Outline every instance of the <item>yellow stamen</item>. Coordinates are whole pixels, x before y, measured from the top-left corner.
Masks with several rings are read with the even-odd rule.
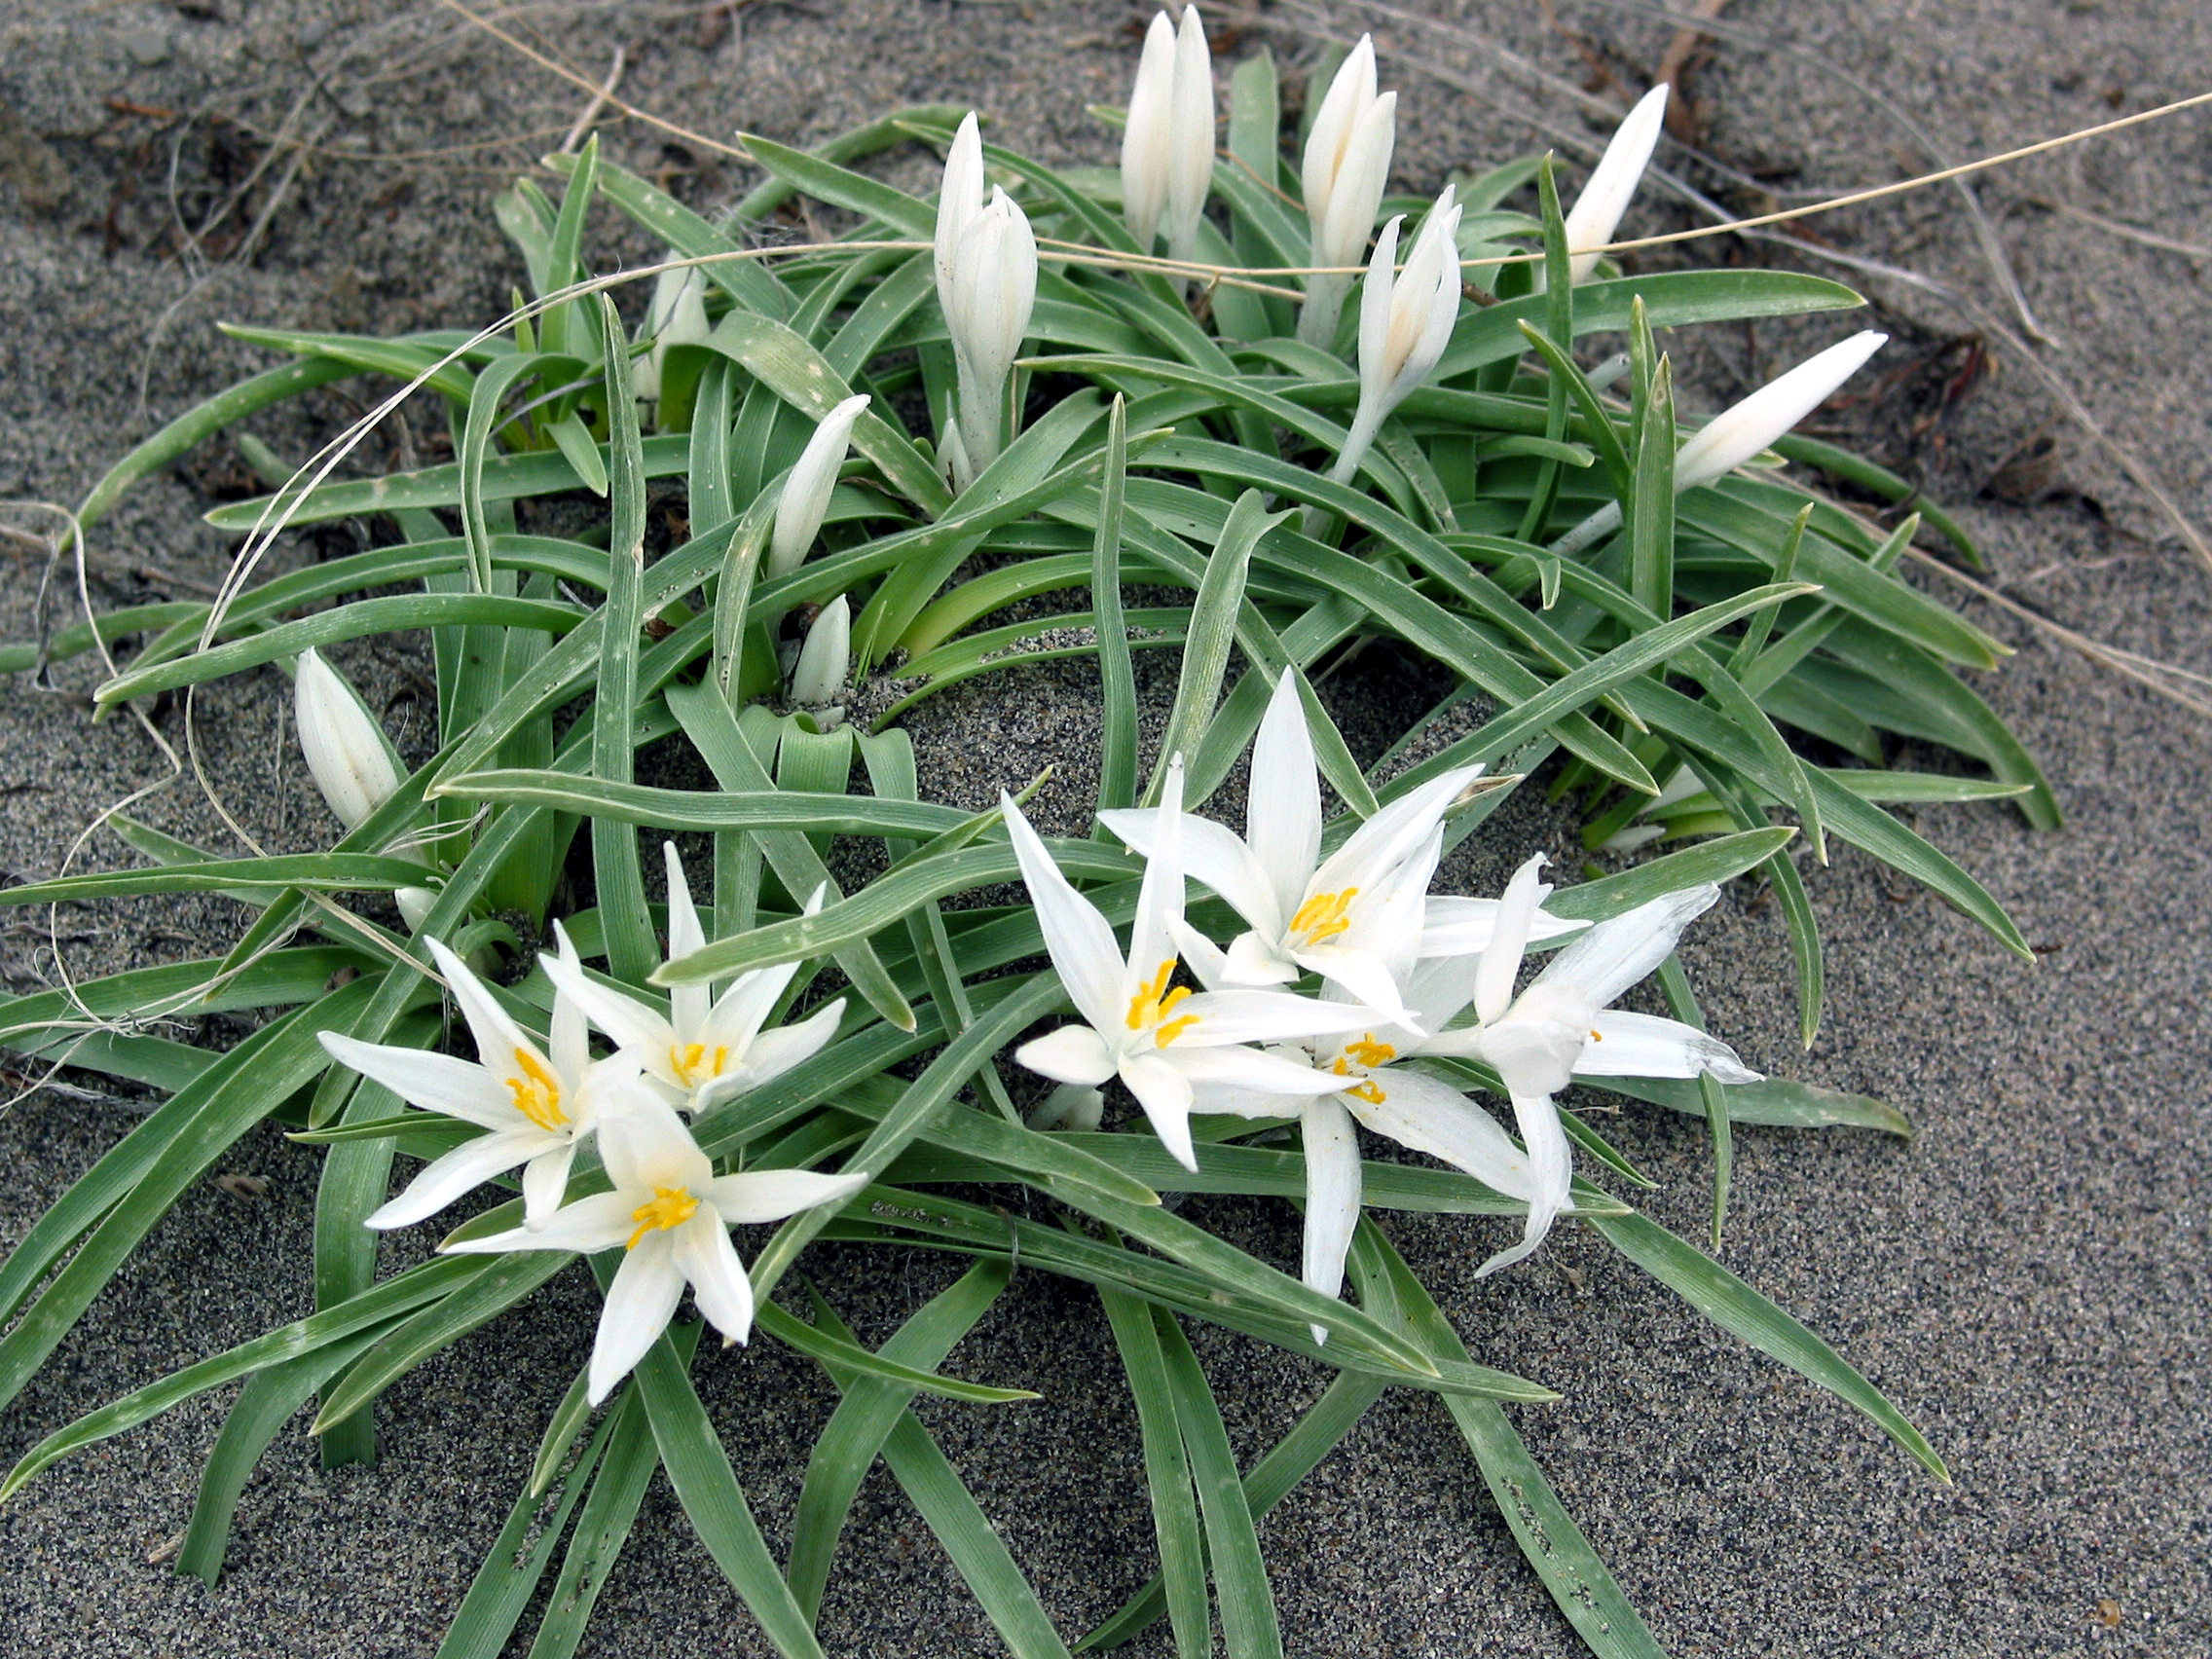
[[[1360,890],[1356,887],[1348,887],[1338,892],[1315,895],[1305,902],[1291,919],[1289,932],[1309,945],[1324,941],[1349,930],[1348,906]]]
[[[726,1068],[729,1052],[728,1046],[718,1046],[712,1051],[711,1065],[708,1061],[709,1051],[703,1044],[672,1045],[669,1051],[671,1065],[681,1083],[687,1087],[696,1087],[702,1079],[711,1080],[719,1077]]]
[[[1371,1104],[1379,1106],[1385,1102],[1386,1095],[1380,1086],[1371,1079],[1356,1087],[1344,1091],[1365,1100]]]
[[[1376,1041],[1372,1032],[1368,1032],[1359,1040],[1345,1045],[1346,1051],[1363,1066],[1372,1067],[1382,1065],[1394,1059],[1396,1051],[1393,1046]]]
[[[1602,1032],[1596,1029],[1592,1029],[1589,1034],[1592,1040],[1601,1042],[1604,1039]]]
[[[1168,983],[1175,967],[1175,959],[1171,958],[1161,964],[1152,979],[1143,983],[1131,998],[1126,1019],[1127,1028],[1133,1031],[1152,1030],[1157,1047],[1166,1047],[1199,1022],[1198,1016],[1188,1014],[1170,1018],[1173,1010],[1193,994],[1189,987],[1180,986],[1169,989]]]
[[[561,1106],[562,1093],[557,1080],[537,1057],[526,1048],[517,1047],[513,1053],[519,1074],[503,1080],[513,1093],[516,1110],[537,1127],[550,1132],[571,1122]]]
[[[672,1229],[689,1220],[699,1210],[700,1200],[683,1188],[656,1187],[654,1198],[633,1210],[633,1220],[639,1224],[627,1241],[625,1249],[635,1248],[648,1232]]]

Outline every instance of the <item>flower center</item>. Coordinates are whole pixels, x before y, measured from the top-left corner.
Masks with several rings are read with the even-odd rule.
[[[1175,1008],[1192,994],[1188,987],[1167,988],[1175,966],[1175,960],[1171,958],[1160,965],[1157,974],[1131,997],[1125,1023],[1130,1031],[1151,1031],[1158,1047],[1164,1048],[1198,1022],[1198,1016],[1188,1014],[1168,1018]]]
[[[561,1106],[562,1092],[557,1080],[537,1056],[525,1048],[517,1047],[513,1053],[518,1074],[503,1080],[513,1094],[516,1110],[539,1129],[553,1131],[571,1122]]]
[[[655,1186],[654,1198],[633,1209],[632,1220],[639,1224],[625,1244],[625,1249],[633,1249],[649,1232],[672,1229],[689,1220],[699,1210],[700,1200],[686,1189]]]
[[[704,1044],[672,1045],[669,1051],[671,1065],[678,1079],[687,1088],[697,1087],[701,1082],[719,1078],[726,1068],[730,1051],[727,1046],[717,1046],[710,1051]]]
[[[1360,890],[1356,887],[1348,887],[1337,892],[1313,895],[1305,902],[1291,919],[1289,931],[1292,936],[1308,946],[1325,941],[1346,932],[1349,929],[1348,906]]]
[[[1357,1040],[1344,1045],[1343,1051],[1332,1063],[1330,1070],[1335,1075],[1348,1079],[1353,1076],[1354,1063],[1363,1070],[1385,1064],[1395,1057],[1396,1050],[1389,1044],[1378,1042],[1370,1030]],[[1362,1081],[1342,1091],[1379,1106],[1385,1102],[1387,1095],[1380,1084],[1370,1077],[1363,1077]]]

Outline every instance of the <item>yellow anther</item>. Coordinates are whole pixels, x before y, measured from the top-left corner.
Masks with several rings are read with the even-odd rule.
[[[516,1110],[537,1127],[551,1132],[571,1122],[561,1105],[562,1093],[557,1080],[535,1054],[525,1048],[517,1047],[513,1052],[518,1074],[504,1080],[513,1094]]]
[[[1305,902],[1291,919],[1289,932],[1309,945],[1326,940],[1349,930],[1348,906],[1360,890],[1356,887],[1348,887],[1338,892],[1315,895]]]
[[[1131,998],[1126,1017],[1127,1028],[1133,1031],[1152,1030],[1157,1046],[1165,1047],[1199,1022],[1198,1015],[1169,1016],[1175,1008],[1193,994],[1188,986],[1169,987],[1168,982],[1176,966],[1173,958],[1161,963],[1152,979],[1143,983]]]
[[[1386,1094],[1379,1085],[1371,1079],[1346,1091],[1378,1107],[1386,1101]]]
[[[1385,1064],[1394,1059],[1396,1051],[1393,1046],[1376,1041],[1371,1031],[1358,1040],[1345,1045],[1346,1051],[1362,1066],[1373,1067]]]
[[[695,1087],[701,1080],[701,1073],[707,1079],[719,1078],[726,1068],[729,1051],[727,1046],[718,1046],[712,1051],[711,1063],[706,1046],[702,1044],[672,1045],[669,1052],[671,1065],[679,1080],[686,1087]]]
[[[1591,1040],[1601,1042],[1604,1039],[1602,1032],[1596,1029],[1592,1029],[1589,1033]]]
[[[627,1241],[625,1248],[635,1248],[648,1232],[672,1229],[689,1220],[699,1209],[700,1200],[684,1188],[655,1187],[655,1198],[634,1209],[632,1219],[639,1224]]]

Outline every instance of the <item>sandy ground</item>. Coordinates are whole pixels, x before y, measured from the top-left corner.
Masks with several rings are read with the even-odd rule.
[[[1807,873],[1830,946],[1831,1016],[1812,1053],[1793,1051],[1780,926],[1748,891],[1731,893],[1688,949],[1712,1019],[1755,1064],[1898,1102],[1918,1139],[1742,1130],[1727,1264],[1831,1338],[1925,1428],[1958,1475],[1939,1489],[1847,1411],[1711,1328],[1573,1229],[1529,1268],[1476,1283],[1494,1227],[1407,1219],[1390,1230],[1482,1358],[1554,1383],[1565,1401],[1517,1414],[1531,1448],[1669,1651],[1684,1655],[2191,1655],[2212,1650],[2206,1378],[2212,850],[2201,808],[2212,726],[1990,608],[1974,612],[2020,651],[1984,688],[2045,759],[2071,823],[2035,836],[1999,807],[1927,815],[1922,827],[1988,881],[2041,953],[2033,969],[1856,855]],[[265,359],[214,333],[216,319],[391,329],[487,318],[517,276],[485,206],[499,179],[568,129],[583,97],[439,11],[328,0],[55,8],[14,0],[0,15],[0,495],[74,501],[126,441]],[[0,1514],[0,1655],[402,1655],[434,1647],[581,1352],[593,1300],[578,1273],[391,1390],[381,1464],[324,1475],[303,1437],[284,1437],[246,1492],[225,1579],[212,1593],[152,1562],[179,1533],[223,1401],[203,1402],[56,1468]],[[1736,172],[1685,170],[1739,210],[1871,184],[2205,91],[2212,13],[2189,2],[1739,3],[1694,82],[1709,149]],[[1970,382],[1967,303],[2019,326],[1957,196],[1936,190],[1816,222],[1821,250],[1912,267],[1925,281],[1876,280],[1899,371],[1841,424],[1961,506],[2009,595],[2081,631],[2207,674],[2207,575],[2017,357]],[[626,46],[626,95],[697,130],[814,141],[902,99],[976,98],[1049,159],[1104,161],[1112,145],[1083,106],[1116,98],[1133,58],[1120,4],[571,5],[524,14],[535,39],[595,72]],[[2212,519],[2202,347],[2212,336],[2212,125],[2202,113],[2006,170],[1983,187],[1992,232],[2044,331],[2046,360],[2199,519]],[[1264,1528],[1289,1649],[1300,1656],[1576,1652],[1432,1401],[1393,1395]],[[960,1354],[965,1374],[1040,1387],[1037,1405],[926,1416],[1071,1635],[1111,1609],[1148,1569],[1150,1519],[1103,1324],[1083,1293],[1028,1273]],[[265,1132],[224,1165],[269,1183],[261,1198],[198,1184],[0,1426],[5,1457],[101,1400],[304,1310],[314,1161]],[[1673,28],[1630,5],[1444,6],[1450,36],[1402,15],[1271,8],[1244,32],[1303,60],[1313,30],[1372,24],[1404,101],[1401,182],[1595,132],[1567,92],[1640,92]],[[165,773],[149,738],[16,681],[0,682],[0,867],[50,872],[95,807]],[[995,1650],[993,1637],[922,1526],[880,1470],[865,1490],[822,1626],[830,1652],[893,1656]],[[750,1654],[765,1650],[657,1483],[585,1650]],[[1095,733],[1081,675],[948,701],[919,725],[929,789],[969,801]],[[829,1390],[811,1369],[766,1348],[702,1362],[700,1380],[771,1536],[780,1538]],[[94,541],[101,603],[195,594],[227,550],[196,516],[240,480],[227,451],[149,482]],[[280,681],[262,673],[202,700],[201,747],[211,775],[267,845],[305,849],[330,833],[286,740]],[[46,1093],[0,1116],[0,1243],[10,1242],[129,1122],[115,1107]],[[62,941],[77,973],[197,951],[239,924],[213,901],[89,912]],[[1201,1336],[1246,1456],[1280,1432],[1322,1382],[1305,1364]],[[1705,1132],[1686,1119],[1631,1110],[1607,1128],[1663,1185],[1650,1212],[1693,1232],[1708,1201]],[[870,1339],[948,1276],[939,1262],[820,1252],[820,1280]],[[1761,327],[1673,342],[1709,407],[1790,359],[1800,337]],[[611,152],[707,205],[746,179],[703,148],[616,125]],[[1530,812],[1500,821],[1461,871],[1483,883],[1567,827]],[[1295,1259],[1286,1209],[1214,1204],[1192,1212],[1277,1261]],[[402,650],[350,658],[420,750]],[[171,830],[229,846],[212,812],[180,785],[145,809]],[[37,571],[11,548],[0,634],[27,638]],[[348,410],[330,396],[258,429],[283,454]],[[11,988],[50,968],[19,919],[0,935]],[[188,260],[177,236],[240,195]],[[2083,211],[2199,250],[2154,246],[2082,218]],[[1683,209],[1646,205],[1632,225],[1677,229]],[[1501,69],[1503,47],[1558,82]]]

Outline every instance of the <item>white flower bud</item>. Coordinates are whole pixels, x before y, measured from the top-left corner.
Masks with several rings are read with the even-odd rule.
[[[644,336],[651,342],[647,354],[633,366],[633,391],[639,398],[652,402],[659,399],[666,352],[672,346],[699,344],[708,338],[712,330],[703,306],[706,281],[703,272],[695,267],[661,271],[648,311]],[[671,249],[669,259],[683,257]]]
[[[959,241],[967,227],[984,205],[985,187],[978,123],[973,111],[962,120],[946,158],[934,236],[934,257],[937,292],[942,312],[949,321],[955,308],[954,272]]]
[[[1804,361],[1722,413],[1683,443],[1676,456],[1674,485],[1677,493],[1714,482],[1761,453],[1823,404],[1887,342],[1887,334],[1864,330]],[[1551,551],[1565,556],[1578,553],[1621,525],[1620,503],[1611,500],[1553,544]]]
[[[1377,73],[1371,38],[1365,35],[1338,71],[1316,116],[1302,160],[1302,187],[1311,232],[1309,263],[1317,268],[1356,265],[1364,253],[1387,179],[1394,140],[1395,92],[1377,95]],[[1299,339],[1325,347],[1332,341],[1350,279],[1348,275],[1309,276],[1299,325]]]
[[[787,574],[800,564],[820,530],[834,486],[848,449],[852,426],[872,400],[867,394],[858,394],[837,404],[821,422],[785,481],[777,508],[766,569],[769,577]]]
[[[1393,270],[1402,216],[1387,223],[1371,261],[1362,299],[1359,338],[1360,400],[1349,434],[1331,476],[1336,483],[1348,482],[1385,419],[1432,372],[1448,344],[1456,318],[1462,290],[1456,235],[1461,214],[1453,186],[1447,185],[1424,221],[1401,274]]]
[[[1094,1132],[1102,1122],[1104,1095],[1099,1088],[1063,1083],[1056,1088],[1025,1119],[1026,1127],[1040,1131],[1061,1129],[1078,1132]]]
[[[966,489],[975,477],[976,470],[968,461],[957,423],[946,429],[937,455],[938,468],[955,494]]]
[[[1576,283],[1586,280],[1598,264],[1598,250],[1609,242],[1638,188],[1663,128],[1672,88],[1663,82],[1641,99],[1619,127],[1565,222],[1565,239],[1570,258],[1570,280]],[[1535,267],[1540,285],[1543,267]]]
[[[349,682],[312,648],[299,653],[295,677],[295,715],[300,744],[311,773],[325,800],[350,832],[396,792],[405,776],[387,737]]]
[[[977,468],[985,466],[999,455],[1008,377],[1028,326],[1035,300],[1038,267],[1035,239],[1025,214],[1003,190],[994,186],[989,201],[968,223],[954,251],[951,306],[946,314],[959,373],[959,420],[966,458]]]
[[[850,659],[850,610],[846,596],[840,595],[821,609],[803,644],[790,680],[790,701],[808,708],[830,706],[845,684]]]
[[[1156,14],[1148,28],[1128,104],[1120,156],[1124,218],[1140,248],[1150,252],[1166,206],[1173,109],[1173,84],[1177,58],[1175,31],[1165,12]]]
[[[1211,183],[1216,155],[1215,99],[1210,52],[1198,9],[1186,7],[1177,32],[1167,163],[1168,240],[1170,256],[1187,262],[1196,258],[1198,228]]]
[[[435,890],[424,887],[406,887],[395,890],[393,896],[398,908],[411,933],[419,933],[438,896]]]

